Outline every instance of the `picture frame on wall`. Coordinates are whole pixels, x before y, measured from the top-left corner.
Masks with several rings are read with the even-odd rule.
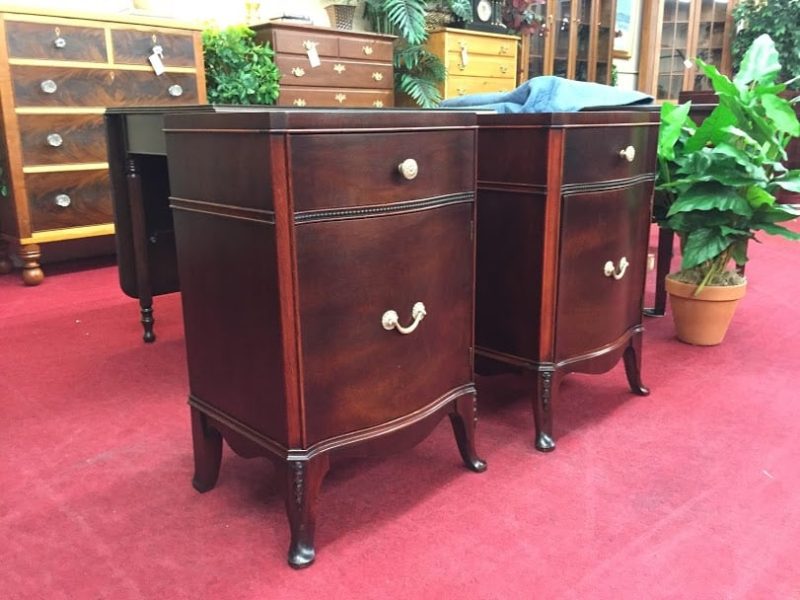
[[[615,34],[613,48],[613,57],[618,58],[630,59],[633,55],[634,38],[635,30],[634,26],[635,10],[635,3],[631,0],[617,0],[616,9]]]

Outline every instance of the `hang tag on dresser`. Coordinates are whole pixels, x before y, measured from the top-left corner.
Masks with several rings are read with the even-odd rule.
[[[463,67],[464,67],[468,66],[469,62],[469,57],[468,50],[466,46],[462,46],[460,51],[461,59],[461,63]]]
[[[318,67],[322,64],[317,50],[317,43],[308,41],[303,43],[308,57],[309,63],[312,68]]]
[[[159,45],[155,45],[152,49],[152,54],[148,58],[149,61],[156,75],[159,76],[165,72],[165,68],[163,62],[163,48]]]

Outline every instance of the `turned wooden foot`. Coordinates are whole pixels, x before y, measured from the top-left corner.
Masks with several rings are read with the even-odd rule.
[[[5,274],[10,273],[13,267],[9,254],[9,246],[7,240],[0,239],[0,274]]]
[[[20,247],[19,257],[23,262],[22,280],[25,284],[31,286],[39,285],[44,280],[44,274],[40,266],[39,261],[41,257],[41,251],[38,244],[31,244]]]
[[[631,390],[636,394],[644,396],[649,395],[650,391],[641,381],[641,357],[642,337],[641,333],[632,336],[629,346],[624,351],[623,358],[627,379]]]
[[[536,434],[535,448],[542,452],[549,452],[555,450],[555,444],[552,434],[552,404],[557,394],[559,377],[555,371],[551,370],[537,371],[536,377],[535,394],[533,405]]]
[[[466,395],[458,398],[453,405],[453,412],[449,415],[460,454],[466,467],[475,472],[482,472],[486,470],[486,462],[478,457],[475,449],[474,434],[477,421],[477,398],[473,395]]]
[[[155,341],[156,337],[154,333],[154,324],[155,320],[153,314],[152,302],[150,306],[146,306],[140,303],[141,324],[142,324],[144,332],[143,339],[145,343],[151,343]]]
[[[211,427],[206,416],[196,408],[191,407],[191,416],[193,447],[195,471],[192,483],[193,487],[201,493],[213,489],[218,479],[222,452],[222,438],[219,432]]]
[[[317,503],[322,481],[329,468],[329,459],[327,454],[304,460],[287,460],[283,467],[284,493],[286,509],[291,533],[291,539],[288,555],[288,562],[291,567],[298,569],[310,566],[313,562],[315,557],[314,537],[317,512]]]

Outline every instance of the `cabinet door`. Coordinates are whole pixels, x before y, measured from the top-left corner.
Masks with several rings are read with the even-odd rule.
[[[690,19],[692,12],[692,4],[679,0],[665,0],[664,3],[660,45],[656,55],[656,67],[658,75],[656,93],[657,99],[676,99],[679,93],[684,87],[684,79],[690,54]]]
[[[623,189],[597,192],[578,193],[563,197],[556,330],[556,362],[599,350],[615,341],[633,326],[640,323],[646,264],[652,182],[643,182]],[[614,271],[607,275],[606,264],[610,260]]]
[[[592,78],[590,65],[592,36],[592,15],[591,0],[577,0],[574,7],[574,11],[573,26],[575,30],[574,47],[575,49],[573,53],[575,60],[573,78],[580,81],[588,81]]]
[[[554,4],[554,18],[550,30],[552,37],[553,50],[552,71],[553,75],[567,78],[571,77],[573,71],[570,68],[571,31],[573,30],[573,21],[572,0],[556,0]]]
[[[594,10],[593,24],[595,28],[595,38],[593,45],[595,53],[594,64],[594,81],[605,84],[611,84],[611,72],[612,56],[616,18],[616,0],[596,0]]]
[[[541,26],[527,37],[527,78],[530,78],[550,74],[552,69],[547,61],[548,57],[547,43],[550,35],[550,23],[548,22],[547,5],[542,3],[541,5],[535,5],[530,8],[536,16]]]
[[[695,17],[693,31],[692,55],[701,59],[707,63],[715,65],[723,71],[727,70],[728,40],[726,34],[726,23],[731,2],[724,0],[695,0]],[[688,84],[684,89],[697,91],[712,90],[710,82],[702,72],[693,67],[690,71]]]

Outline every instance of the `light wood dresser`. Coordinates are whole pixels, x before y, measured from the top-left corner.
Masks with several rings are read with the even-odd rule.
[[[511,91],[516,87],[518,46],[519,39],[514,36],[446,28],[431,33],[426,45],[428,49],[442,60],[448,72],[446,79],[439,87],[444,99],[476,93]]]
[[[275,62],[282,74],[280,95],[276,104],[280,106],[315,107],[358,107],[381,108],[394,106],[393,45],[394,36],[380,35],[374,33],[345,31],[327,28],[281,23],[273,23],[251,26],[256,33],[256,40],[268,42],[275,51]]]
[[[23,263],[22,280],[29,285],[37,285],[45,278],[39,263],[42,243],[114,234],[103,113],[107,107],[130,105],[179,105],[204,103],[206,99],[200,31],[194,27],[164,19],[0,8],[0,179],[0,271],[10,271],[9,242]],[[155,73],[160,65],[164,72]]]

